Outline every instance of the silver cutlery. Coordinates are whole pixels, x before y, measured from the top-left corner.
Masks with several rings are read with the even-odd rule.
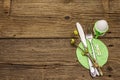
[[[83,43],[85,50],[89,49],[88,48],[86,40],[85,35],[83,31],[82,26],[78,23],[76,23],[76,25],[79,35],[81,39],[82,44]],[[90,73],[92,77],[96,77],[96,73],[97,74],[95,69],[94,68],[94,67],[90,59],[89,58],[89,57],[88,56],[88,61],[90,70]],[[87,55],[89,56],[91,54]]]
[[[93,36],[91,30],[91,28],[90,28],[88,29],[87,30],[86,39],[88,39],[90,43],[91,49],[92,47],[92,53],[93,57],[97,62],[96,54],[94,50],[94,48],[92,42]],[[100,72],[99,74],[99,72],[96,67],[95,69],[94,67],[96,74],[99,76],[104,74],[102,72],[99,68]],[[89,27],[91,27],[90,25]]]

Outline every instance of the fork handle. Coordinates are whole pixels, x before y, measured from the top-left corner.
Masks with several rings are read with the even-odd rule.
[[[89,67],[90,71],[90,75],[93,77],[96,77],[96,73],[97,74],[94,67],[93,66],[93,65],[90,59],[88,58]]]
[[[96,60],[96,57],[94,49],[92,42],[92,38],[90,41],[89,39],[90,43],[91,46],[94,59]],[[95,69],[96,72],[98,76],[102,74],[100,72],[102,71],[98,69]]]

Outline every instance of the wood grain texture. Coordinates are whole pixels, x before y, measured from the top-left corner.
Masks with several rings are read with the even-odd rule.
[[[57,16],[65,14],[71,14],[76,12],[80,14],[81,13],[104,13],[104,10],[108,9],[109,10],[108,13],[120,13],[120,4],[119,6],[120,0],[110,0],[109,3],[110,7],[105,7],[109,5],[105,3],[107,2],[106,0],[104,2],[101,0],[48,0],[50,1],[46,0],[39,0],[41,1],[37,0],[32,1],[26,0],[25,1],[19,0],[13,0],[12,10],[11,13],[12,11],[11,15],[22,16],[22,15],[24,16],[28,15],[26,16],[40,16],[47,15],[45,16],[50,15],[48,16],[52,15],[56,15]],[[106,4],[104,6],[103,3],[104,3]]]
[[[69,18],[69,16],[65,17],[67,15],[62,16],[46,17],[48,16],[40,17],[18,17],[14,16],[7,18],[9,17],[0,17],[0,38],[70,38],[72,37],[72,33],[75,28],[76,28],[75,25],[76,22],[80,22],[83,26],[85,31],[86,31],[86,28],[90,26],[86,26],[86,25],[93,24],[92,26],[94,26],[94,24],[97,20],[101,19],[105,19],[107,18],[104,18],[104,14],[77,14],[77,13]],[[112,14],[108,16],[110,17],[108,18],[107,19],[108,21],[110,26],[109,26],[110,28],[108,32],[105,36],[106,37],[120,37],[119,35],[120,27],[119,29],[120,22],[119,24],[120,16],[120,15]],[[94,19],[93,23],[91,23],[91,20]]]
[[[3,4],[2,0],[0,0],[0,14],[4,13],[3,12]]]
[[[120,0],[109,0],[111,1],[110,5],[111,9],[110,7],[111,13],[119,13],[120,15]]]
[[[86,80],[91,79],[87,70],[82,67],[77,60],[76,54],[75,53],[75,49],[74,47],[70,45],[69,39],[55,39],[57,40],[51,39],[7,39],[1,39],[0,42],[1,46],[0,47],[0,76],[1,74],[0,79],[3,80],[8,80],[6,79],[12,80],[10,79],[15,80],[17,77],[17,80],[23,79],[24,80],[28,79],[31,80],[35,79],[36,80],[77,80],[81,79]],[[117,47],[120,47],[119,39],[102,39],[102,40],[108,47],[110,56],[109,57],[108,63],[103,67],[104,75],[105,76],[96,78],[95,80],[119,80],[120,76],[119,72],[120,70],[120,58],[119,60],[120,54],[119,56],[120,49],[117,49]]]
[[[120,44],[120,34],[119,36],[120,29],[119,24],[120,26],[120,0],[12,0],[11,4],[10,15],[6,17],[6,13],[4,11],[4,0],[0,0],[0,80],[119,80],[120,78],[120,54],[119,56],[120,48],[119,50]],[[76,56],[75,51],[76,49],[72,46],[70,44],[70,38],[74,37],[73,36],[72,33],[75,28],[75,24],[76,22],[80,22],[82,24],[85,31],[90,24],[94,25],[95,21],[99,20],[101,19],[105,19],[109,22],[110,28],[106,35],[101,39],[107,46],[109,50],[109,58],[107,63],[102,69],[104,73],[104,76],[95,78],[94,79],[90,77],[89,70],[84,69],[79,63]]]
[[[107,19],[109,23],[110,27],[110,29],[108,33],[105,37],[120,37],[119,35],[120,27],[119,29],[120,22],[119,24],[120,17],[119,13],[119,0],[117,1],[113,0],[108,2],[108,1],[103,2],[105,1],[95,0],[53,0],[12,0],[11,13],[9,17],[5,17],[7,16],[3,14],[0,14],[1,15],[0,20],[0,38],[71,38],[71,34],[75,28],[75,24],[76,22],[80,22],[83,26],[83,27],[89,24],[93,24],[89,22],[91,22],[94,19],[93,23],[94,22],[100,19]],[[115,13],[108,12],[111,11],[111,4],[116,11],[114,11]],[[115,5],[118,5],[118,6],[114,6]]]
[[[110,0],[102,0],[103,10],[104,8],[104,13],[109,13],[110,5]]]
[[[6,13],[8,16],[10,14],[11,4],[11,0],[5,0],[3,1],[3,5],[4,13]]]

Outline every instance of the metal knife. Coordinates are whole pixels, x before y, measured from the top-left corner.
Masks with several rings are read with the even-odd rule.
[[[83,44],[85,49],[87,49],[87,47],[88,49],[86,40],[85,35],[83,29],[79,22],[77,22],[76,25],[78,31],[81,41]],[[90,59],[88,58],[89,65],[90,71],[90,73],[92,77],[96,77],[97,74],[96,73],[95,68],[94,68],[92,63]]]

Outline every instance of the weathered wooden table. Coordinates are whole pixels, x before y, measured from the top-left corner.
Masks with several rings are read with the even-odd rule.
[[[90,80],[92,79],[89,74],[89,70],[87,70],[80,65],[77,59],[75,51],[76,49],[70,45],[70,40],[72,37],[72,33],[75,28],[75,22],[79,22],[83,25],[85,30],[89,26],[85,26],[85,25],[90,24],[91,20],[93,20],[92,24],[96,21],[100,19],[104,19],[108,20],[110,27],[110,28],[107,34],[103,37],[101,39],[107,46],[109,50],[109,59],[106,65],[102,68],[104,72],[104,76],[93,79],[94,80],[119,80],[120,76],[120,20],[120,0],[0,0],[0,80]]]

